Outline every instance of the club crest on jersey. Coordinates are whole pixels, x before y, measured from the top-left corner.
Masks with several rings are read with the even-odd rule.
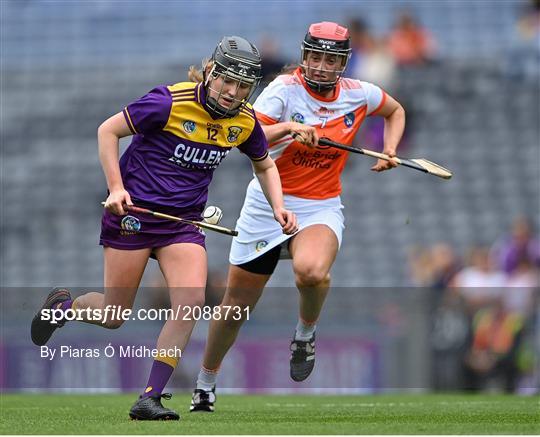
[[[232,126],[228,128],[228,132],[227,141],[230,143],[237,141],[238,137],[241,133],[243,129],[237,126]]]
[[[256,242],[255,249],[258,253],[259,252],[265,248],[268,244],[268,242],[269,241],[263,240]]]
[[[344,122],[347,127],[351,127],[354,123],[355,119],[355,114],[352,112],[348,113],[344,116]]]
[[[125,231],[131,232],[135,233],[140,231],[141,225],[139,219],[133,216],[130,215],[124,216],[121,221],[121,228]]]
[[[184,131],[188,134],[190,134],[194,132],[196,128],[196,123],[190,120],[188,120],[183,123],[183,127]]]
[[[303,123],[305,122],[305,120],[304,116],[300,113],[296,112],[291,115],[291,121],[304,124]]]

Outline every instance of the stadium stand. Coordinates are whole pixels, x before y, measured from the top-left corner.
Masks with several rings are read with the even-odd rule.
[[[323,17],[340,20],[347,11],[345,6],[326,11],[320,2],[295,15],[296,2],[285,17],[273,1],[259,6],[259,14],[248,13],[249,8],[236,2],[225,2],[223,17],[202,2],[194,2],[187,16],[183,2],[154,3],[136,2],[124,10],[117,2],[85,2],[75,5],[68,2],[3,2],[2,25],[2,195],[2,243],[3,285],[100,285],[102,265],[98,240],[100,205],[106,189],[97,158],[95,132],[100,122],[155,85],[183,80],[187,66],[210,51],[218,35],[229,32],[242,20],[245,36],[254,37],[271,28],[266,17],[274,17],[287,32],[275,35],[289,60],[297,57],[296,43],[307,22]],[[369,159],[350,157],[351,168],[345,173],[343,200],[348,227],[343,249],[333,270],[336,286],[386,286],[407,285],[404,261],[409,245],[433,243],[445,238],[461,249],[473,243],[493,241],[508,226],[517,211],[538,218],[538,81],[509,82],[496,60],[510,47],[520,3],[491,1],[473,4],[464,14],[459,2],[414,9],[418,19],[438,37],[441,61],[434,66],[400,71],[400,92],[407,95],[418,117],[409,155],[428,157],[454,170],[454,179],[447,183],[402,169],[379,175],[368,173]],[[217,172],[209,200],[223,207],[228,225],[232,225],[238,212],[243,191],[251,176],[248,160],[234,153]],[[354,11],[370,20],[378,34],[389,28],[393,1]],[[229,240],[222,236],[209,235],[210,265],[226,266]],[[273,284],[290,284],[289,267],[281,265]],[[208,22],[215,24],[209,32],[202,30]],[[184,35],[195,35],[186,42]]]

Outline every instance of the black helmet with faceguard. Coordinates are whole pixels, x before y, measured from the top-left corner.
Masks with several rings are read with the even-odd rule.
[[[261,71],[262,67],[262,63],[260,54],[257,48],[244,38],[236,36],[229,36],[223,38],[218,45],[215,50],[210,61],[212,66],[210,71],[205,80],[205,87],[207,91],[206,108],[214,117],[218,118],[231,117],[237,115],[241,106],[247,102],[257,87],[262,77]],[[248,95],[242,99],[231,98],[232,102],[230,107],[224,107],[218,102],[223,95],[224,82],[231,81],[236,82],[237,90],[241,87],[249,87]],[[223,79],[221,86],[215,86],[212,79],[215,79],[219,77]],[[213,98],[210,96],[210,89],[216,94]]]
[[[314,91],[321,92],[327,91],[334,88],[345,70],[351,54],[350,39],[348,29],[336,23],[330,22],[315,23],[311,25],[301,45],[301,51],[302,61],[301,66],[304,78],[306,82]],[[311,53],[320,55],[320,66],[315,68],[308,65],[308,55]],[[323,68],[323,62],[331,58],[334,62],[335,66],[331,69]]]

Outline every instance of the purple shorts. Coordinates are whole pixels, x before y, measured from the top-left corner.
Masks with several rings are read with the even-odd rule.
[[[123,216],[117,216],[105,210],[103,214],[100,241],[100,245],[125,250],[133,250],[147,248],[158,248],[177,243],[191,243],[198,244],[205,249],[205,234],[198,228],[192,225],[155,217],[150,214],[129,213]],[[134,200],[134,204],[154,211],[192,220],[201,221],[202,208],[190,209],[180,209],[146,204]]]

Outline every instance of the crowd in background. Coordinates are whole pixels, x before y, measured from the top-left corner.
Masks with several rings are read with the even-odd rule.
[[[434,366],[434,385],[443,388],[461,387],[475,390],[497,386],[511,392],[530,385],[526,376],[532,373],[535,361],[531,354],[535,349],[528,343],[536,339],[540,283],[540,239],[533,231],[531,221],[525,217],[516,217],[510,230],[491,245],[470,247],[468,254],[458,255],[451,244],[442,242],[431,247],[419,247],[411,249],[409,262],[411,285],[433,289],[435,314],[433,334]],[[432,33],[418,21],[410,11],[404,10],[397,14],[394,25],[387,35],[376,37],[370,31],[369,24],[358,18],[349,22],[353,52],[346,74],[351,77],[375,83],[399,98],[407,109],[407,127],[400,149],[400,154],[410,146],[415,121],[414,106],[406,104],[410,98],[399,86],[400,70],[412,68],[426,68],[440,61],[437,51],[437,43]],[[510,66],[503,71],[508,79],[524,79],[538,76],[540,61],[540,0],[532,0],[515,23],[516,43],[507,60]],[[357,141],[382,151],[384,122],[376,117],[368,120]],[[453,361],[457,364],[449,373],[445,367]],[[458,329],[447,329],[448,320],[451,326]]]
[[[490,246],[476,246],[469,249],[468,253],[461,257],[448,243],[440,243],[430,247],[417,247],[411,250],[409,260],[410,278],[413,285],[431,288],[433,292],[433,304],[435,311],[432,344],[435,359],[434,378],[443,388],[460,385],[464,388],[475,390],[496,387],[511,392],[530,389],[534,385],[528,379],[534,370],[535,360],[533,355],[536,345],[532,344],[537,336],[540,281],[540,239],[533,231],[530,221],[524,216],[515,219],[507,235],[502,236]]]

